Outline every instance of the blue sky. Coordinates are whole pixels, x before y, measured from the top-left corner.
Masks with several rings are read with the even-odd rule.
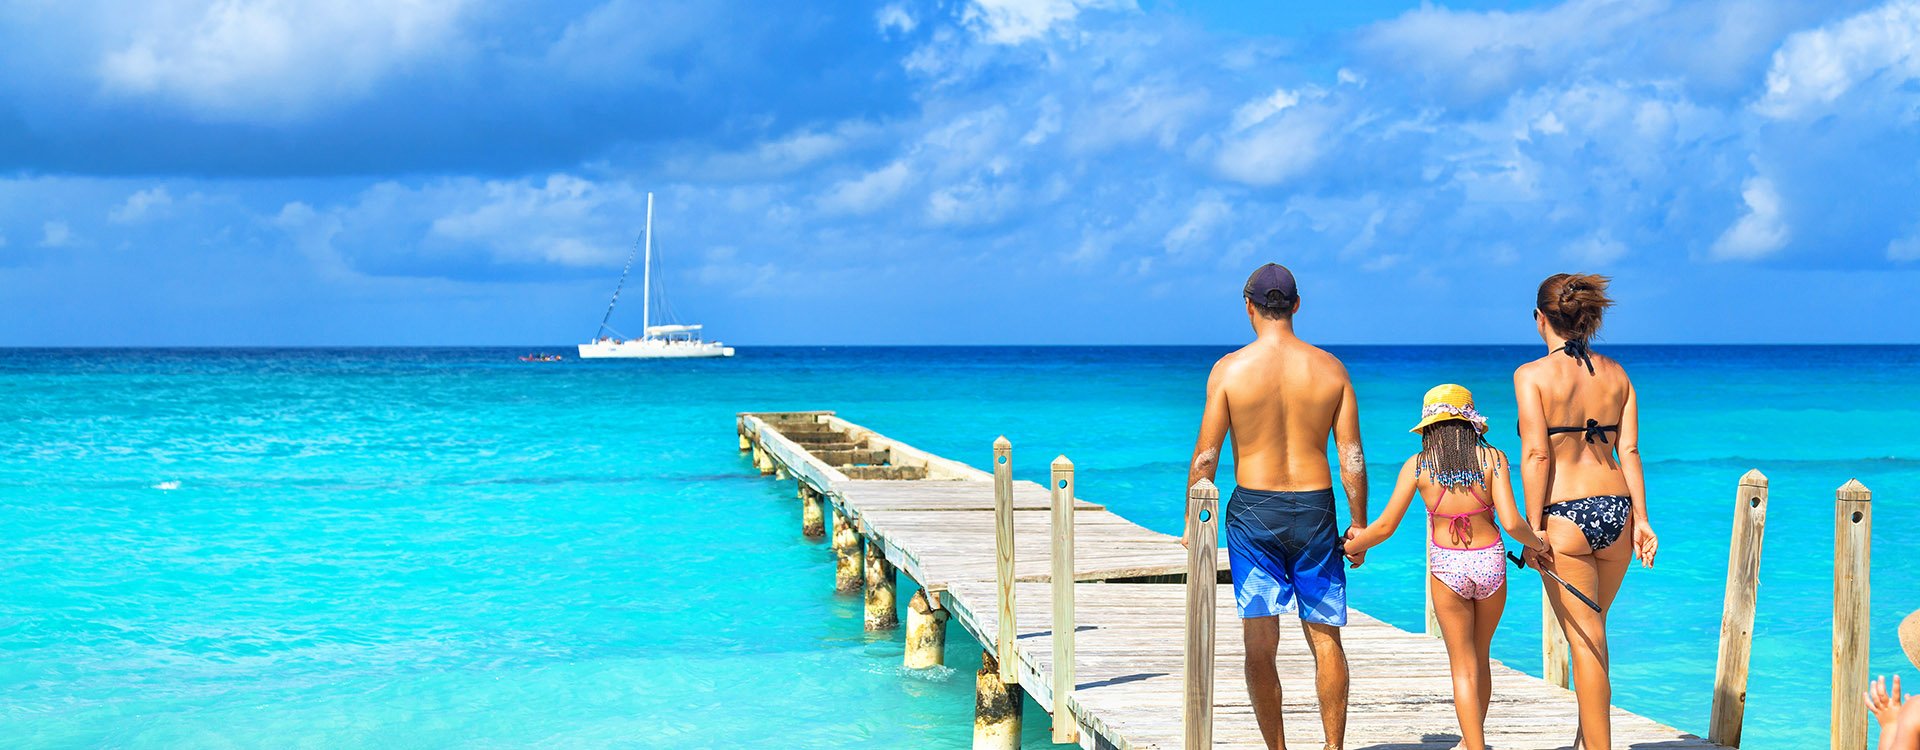
[[[730,343],[1227,343],[1245,336],[1237,289],[1251,267],[1276,259],[1301,277],[1303,334],[1328,343],[1526,342],[1534,284],[1553,271],[1611,273],[1621,304],[1604,335],[1609,342],[1914,342],[1920,260],[1920,1],[1600,0],[1446,3],[1115,0],[905,0],[803,4],[708,0],[505,2],[470,0],[163,0],[142,4],[28,1],[0,16],[0,345],[564,344],[591,334],[654,191],[663,272],[676,312]],[[637,309],[615,317],[637,330]]]

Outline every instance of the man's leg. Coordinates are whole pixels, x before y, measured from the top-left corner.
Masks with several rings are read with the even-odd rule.
[[[1316,686],[1325,739],[1325,747],[1329,750],[1341,750],[1344,746],[1349,690],[1349,672],[1340,633],[1340,627],[1302,620],[1302,625],[1316,664]]]
[[[1245,673],[1249,695],[1257,723],[1269,750],[1285,750],[1284,725],[1282,713],[1282,691],[1277,672],[1277,650],[1279,635],[1276,616],[1241,619],[1245,649]]]

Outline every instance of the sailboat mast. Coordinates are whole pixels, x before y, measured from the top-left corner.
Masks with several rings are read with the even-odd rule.
[[[653,195],[650,191],[647,195],[647,207],[645,233],[645,251],[643,267],[643,314],[642,339],[652,338],[649,329],[650,298],[651,286],[650,276],[651,272],[651,227],[653,212]]]

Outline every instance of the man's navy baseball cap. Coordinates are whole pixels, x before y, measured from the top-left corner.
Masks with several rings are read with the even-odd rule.
[[[1287,268],[1276,263],[1268,263],[1255,270],[1248,280],[1244,289],[1245,297],[1255,305],[1272,309],[1283,309],[1291,306],[1297,300],[1297,291],[1294,276]]]

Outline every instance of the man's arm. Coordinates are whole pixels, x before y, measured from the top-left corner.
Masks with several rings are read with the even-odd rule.
[[[1350,380],[1343,384],[1343,391],[1334,426],[1334,435],[1343,486],[1348,499],[1351,519],[1349,531],[1357,531],[1366,525],[1368,501],[1368,480],[1355,393]]]
[[[1225,364],[1223,359],[1214,366],[1209,376],[1206,388],[1206,397],[1199,434],[1191,459],[1186,488],[1190,487],[1201,479],[1214,480],[1219,466],[1219,453],[1230,427],[1230,421],[1224,379]],[[1192,515],[1183,511],[1183,515],[1190,523]],[[1182,544],[1187,534],[1183,526]],[[1182,498],[1188,494],[1183,489]]]

